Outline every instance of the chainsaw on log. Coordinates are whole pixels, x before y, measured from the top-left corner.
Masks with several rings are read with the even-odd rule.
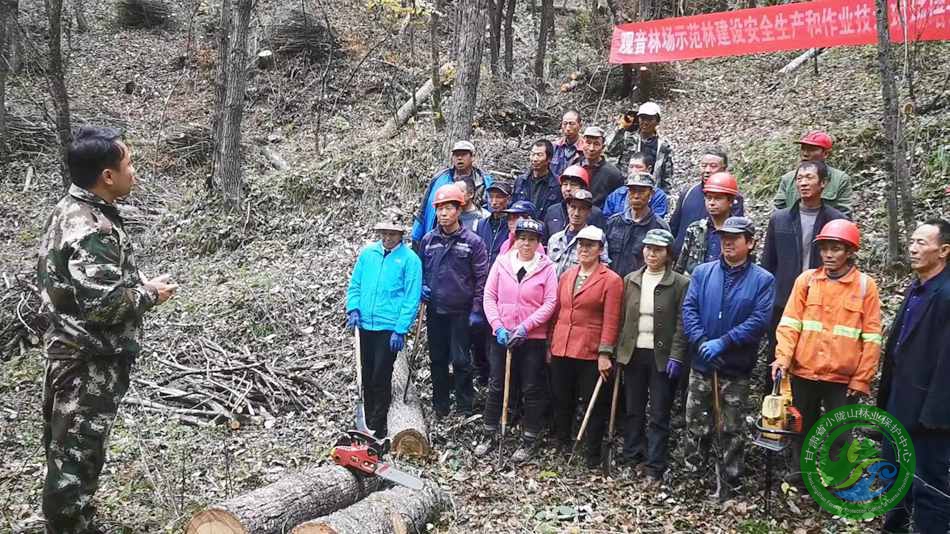
[[[789,377],[778,371],[773,387],[772,394],[765,397],[762,403],[761,416],[755,425],[759,433],[752,443],[771,451],[780,452],[787,446],[787,438],[800,434],[802,430],[802,417],[798,409],[793,406],[793,399]]]
[[[378,439],[369,433],[356,430],[348,432],[338,440],[337,444],[331,451],[331,457],[336,464],[347,468],[361,476],[375,476],[414,490],[421,490],[424,483],[421,479],[398,469],[382,459],[390,450],[391,442],[390,438]]]

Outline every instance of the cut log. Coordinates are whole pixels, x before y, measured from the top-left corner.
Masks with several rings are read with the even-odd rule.
[[[195,514],[186,527],[186,534],[277,534],[286,532],[294,525],[330,514],[353,504],[379,488],[379,478],[359,478],[346,468],[334,464],[306,469],[286,476],[267,486],[209,507]]]
[[[436,486],[431,484],[427,484],[422,490],[416,491],[402,487],[398,487],[373,494],[358,503],[329,515],[301,524],[292,530],[292,534],[395,534],[425,532],[427,523],[438,517],[449,505],[449,496]]]
[[[433,92],[434,87],[431,78],[416,90],[414,98],[410,98],[400,107],[395,116],[390,118],[378,134],[378,139],[387,139],[392,137],[398,130],[403,125],[417,112],[422,103],[429,99]],[[455,68],[453,63],[445,63],[440,69],[440,78],[443,86],[450,86],[454,80],[455,72]]]
[[[409,384],[408,396],[405,391],[409,376],[408,363],[408,355],[395,359],[392,380],[392,401],[389,409],[387,421],[388,431],[392,441],[392,453],[397,456],[426,457],[430,454],[431,450],[426,423],[421,408],[421,402],[415,390],[414,384]],[[422,358],[420,353],[416,358]]]
[[[819,55],[824,51],[824,48],[812,48],[795,58],[778,71],[779,74],[789,74],[796,71],[810,59]]]

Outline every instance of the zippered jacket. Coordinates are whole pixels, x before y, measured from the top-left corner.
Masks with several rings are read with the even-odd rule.
[[[475,233],[463,226],[453,234],[446,234],[438,226],[423,237],[419,248],[422,255],[424,284],[430,288],[430,306],[439,314],[462,314],[482,311],[483,291],[489,268],[485,244]]]
[[[378,241],[363,248],[359,255],[348,286],[346,306],[347,313],[357,309],[360,313],[360,328],[373,331],[391,330],[397,333],[407,334],[414,320],[419,306],[422,282],[422,265],[417,255],[406,244],[400,244],[388,254],[384,254],[382,242]]]
[[[500,256],[491,268],[485,286],[483,304],[485,314],[494,334],[502,326],[512,333],[517,327],[524,326],[530,339],[545,339],[550,321],[554,313],[557,302],[558,280],[554,265],[545,255],[540,255],[538,263],[532,271],[526,274],[520,282],[512,268],[511,257],[512,253]]]
[[[420,241],[424,235],[436,227],[435,207],[432,205],[437,189],[443,185],[450,184],[455,181],[455,170],[452,166],[437,172],[431,180],[422,198],[422,202],[414,220],[411,234],[411,238],[414,243]],[[476,187],[474,197],[474,201],[479,207],[483,206],[487,189],[493,182],[492,176],[475,167],[473,171],[473,178]]]

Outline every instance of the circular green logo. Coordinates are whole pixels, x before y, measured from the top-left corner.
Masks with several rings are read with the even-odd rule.
[[[911,486],[915,469],[915,456],[912,442],[905,428],[890,414],[876,407],[864,405],[850,405],[833,410],[821,417],[808,433],[802,447],[800,465],[806,487],[811,495],[822,508],[837,516],[852,519],[867,519],[881,516],[901,501]],[[882,442],[888,444],[892,452],[886,460],[879,445],[867,438],[854,436],[853,431],[859,428],[867,428],[879,431],[883,437]]]

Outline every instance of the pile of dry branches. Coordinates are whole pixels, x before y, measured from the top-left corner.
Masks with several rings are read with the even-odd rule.
[[[316,15],[297,9],[286,11],[273,26],[269,41],[270,47],[279,54],[287,56],[304,56],[312,60],[322,60],[339,48],[332,34],[326,26],[316,19]]]
[[[33,157],[48,152],[56,143],[55,132],[46,121],[19,115],[15,113],[8,112],[6,119],[7,142],[10,157],[14,158],[23,157]]]
[[[0,276],[0,360],[7,360],[18,351],[24,353],[28,345],[37,346],[48,324],[46,318],[41,312],[41,300],[37,288],[33,283],[32,273],[9,274],[4,271]]]
[[[172,21],[172,8],[162,0],[119,0],[116,5],[117,21],[122,27],[137,28],[152,28],[166,25]]]
[[[129,395],[124,402],[155,411],[172,414],[184,423],[202,426],[212,423],[227,423],[236,429],[242,422],[250,420],[267,424],[278,415],[291,411],[303,412],[313,409],[326,397],[331,396],[316,378],[321,370],[332,368],[332,359],[326,359],[326,354],[286,358],[252,354],[247,347],[227,348],[205,336],[180,340],[172,345],[177,355],[170,353],[152,358],[164,367],[158,380],[135,379],[138,395]]]

